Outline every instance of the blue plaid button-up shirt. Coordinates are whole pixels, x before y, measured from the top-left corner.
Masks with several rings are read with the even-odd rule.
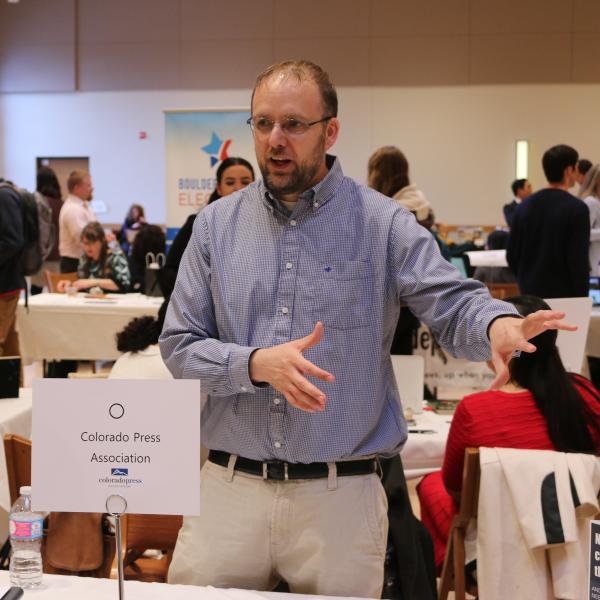
[[[431,234],[397,203],[343,175],[339,162],[328,156],[331,167],[325,179],[301,195],[292,214],[287,214],[259,181],[203,209],[196,218],[192,236],[182,260],[160,340],[162,357],[175,378],[199,378],[208,398],[202,414],[202,439],[205,446],[257,460],[275,459],[305,463],[376,454],[389,455],[401,448],[407,434],[389,354],[402,299],[420,319],[431,327],[441,345],[455,355],[481,361],[491,356],[487,328],[496,316],[517,313],[512,306],[491,299],[485,287],[474,280],[463,280],[455,268],[442,258]],[[306,358],[336,376],[335,383],[315,382],[328,396],[325,412],[307,413],[288,404],[282,395],[270,386],[254,386],[248,375],[248,361],[253,350],[279,344],[308,335],[319,319],[325,326],[324,340],[304,353]]]

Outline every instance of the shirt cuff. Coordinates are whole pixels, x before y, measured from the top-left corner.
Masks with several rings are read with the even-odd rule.
[[[256,347],[251,347],[239,346],[236,350],[231,352],[229,362],[229,377],[234,393],[255,393],[258,388],[251,381],[249,373],[249,361],[251,354],[260,348]]]

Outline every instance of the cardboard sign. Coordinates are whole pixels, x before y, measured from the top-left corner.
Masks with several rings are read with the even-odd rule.
[[[200,498],[200,382],[188,380],[39,379],[33,382],[32,475],[32,505],[36,511],[105,512],[106,499],[112,495],[120,495],[126,500],[128,513],[198,515]]]

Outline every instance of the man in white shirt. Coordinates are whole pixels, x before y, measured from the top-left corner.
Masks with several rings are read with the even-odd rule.
[[[76,170],[69,175],[67,183],[69,194],[62,207],[59,218],[59,237],[60,271],[64,273],[77,271],[78,262],[83,250],[80,237],[82,230],[88,223],[97,220],[89,205],[93,195],[93,189],[91,177],[86,171]]]

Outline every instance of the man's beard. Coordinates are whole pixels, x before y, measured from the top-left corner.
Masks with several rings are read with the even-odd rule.
[[[268,159],[263,163],[259,163],[260,170],[266,187],[273,196],[276,197],[292,194],[299,194],[305,191],[314,185],[315,179],[323,161],[323,157],[325,152],[324,141],[324,137],[322,135],[315,150],[308,161],[302,164],[296,166],[295,170],[283,176],[272,175],[269,170],[268,165]],[[269,155],[276,158],[280,153],[273,151]],[[285,182],[279,183],[277,181],[285,178]]]

